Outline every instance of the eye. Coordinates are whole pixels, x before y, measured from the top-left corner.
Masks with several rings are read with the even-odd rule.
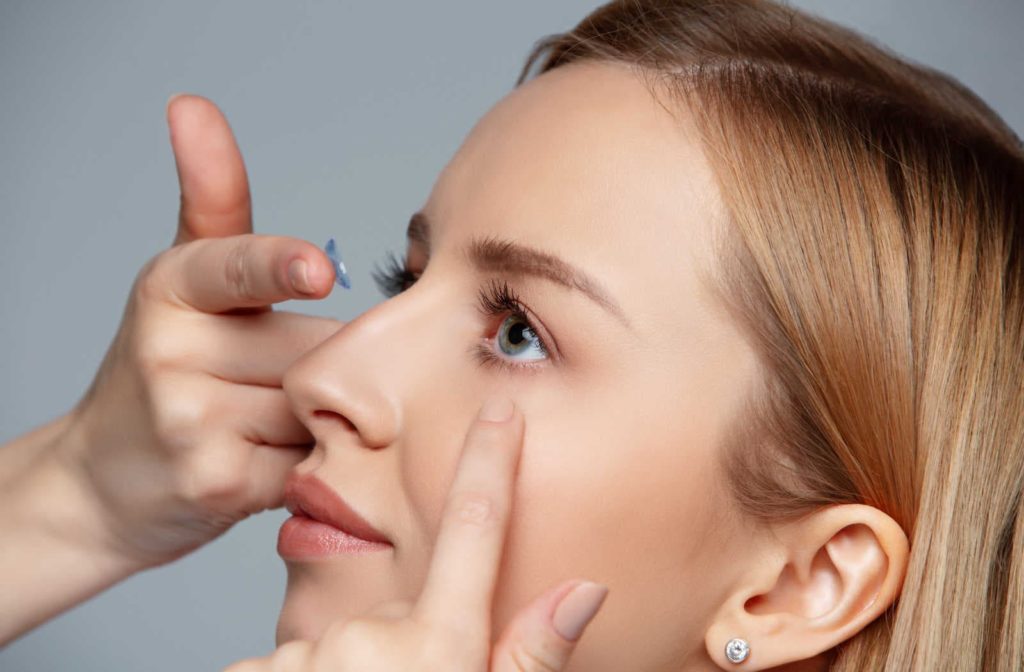
[[[522,360],[532,360],[543,359],[547,357],[546,350],[542,342],[526,320],[517,315],[510,315],[499,325],[496,336],[498,348],[504,353],[510,356],[525,354]]]
[[[476,343],[472,348],[472,354],[482,366],[496,366],[508,371],[536,370],[543,367],[539,362],[550,358],[550,350],[529,316],[530,311],[506,282],[494,280],[480,290],[478,295],[479,311],[487,318],[505,316],[488,344]],[[418,280],[419,275],[406,268],[407,259],[403,256],[400,260],[394,252],[388,252],[383,268],[377,267],[372,273],[374,281],[385,296],[391,298],[405,291]]]
[[[479,344],[473,349],[480,364],[487,365],[497,365],[507,370],[537,370],[540,365],[527,362],[536,362],[549,358],[549,349],[528,316],[529,311],[517,295],[505,281],[492,280],[488,285],[479,291],[479,311],[487,317],[507,315],[499,325],[494,336],[495,346]],[[494,349],[512,358],[501,357]],[[526,353],[522,358],[516,356]]]

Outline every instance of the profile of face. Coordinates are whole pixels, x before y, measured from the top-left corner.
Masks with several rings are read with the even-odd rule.
[[[704,632],[743,569],[743,526],[726,485],[717,445],[730,416],[757,371],[753,353],[701,284],[699,272],[713,266],[712,233],[724,220],[721,197],[695,133],[688,129],[684,115],[669,113],[627,66],[583,61],[554,69],[514,89],[481,119],[440,175],[411,232],[406,264],[417,279],[402,292],[363,313],[292,365],[283,385],[294,410],[316,438],[316,448],[295,471],[317,475],[389,538],[393,550],[287,561],[288,587],[278,626],[278,641],[316,638],[332,622],[356,616],[383,601],[416,599],[426,576],[446,497],[466,434],[483,399],[499,388],[511,396],[525,417],[525,431],[509,530],[494,599],[493,628],[496,636],[518,609],[563,580],[580,577],[606,584],[610,594],[573,655],[571,670],[660,669],[705,658]]]

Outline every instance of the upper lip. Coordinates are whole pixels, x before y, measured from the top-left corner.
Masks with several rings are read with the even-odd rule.
[[[350,535],[369,541],[390,544],[389,539],[361,516],[335,491],[312,473],[300,474],[291,471],[286,481],[284,491],[284,504],[288,511],[294,514],[300,514],[337,528]]]

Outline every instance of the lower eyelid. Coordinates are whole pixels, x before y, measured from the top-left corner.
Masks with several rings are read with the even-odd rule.
[[[506,359],[495,353],[490,345],[490,339],[483,339],[487,342],[480,342],[471,347],[470,351],[472,355],[481,366],[491,366],[496,367],[504,372],[515,373],[540,373],[545,365],[541,363],[517,363]]]

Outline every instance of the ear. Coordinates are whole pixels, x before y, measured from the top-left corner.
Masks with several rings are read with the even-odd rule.
[[[857,504],[827,506],[795,521],[773,525],[764,545],[750,556],[749,570],[742,573],[708,628],[704,641],[710,658],[723,669],[759,670],[811,658],[851,638],[885,611],[900,593],[908,559],[909,545],[905,532],[892,518],[875,507]],[[749,644],[749,653],[742,663],[731,662],[726,655],[726,644],[733,638],[741,638]]]

